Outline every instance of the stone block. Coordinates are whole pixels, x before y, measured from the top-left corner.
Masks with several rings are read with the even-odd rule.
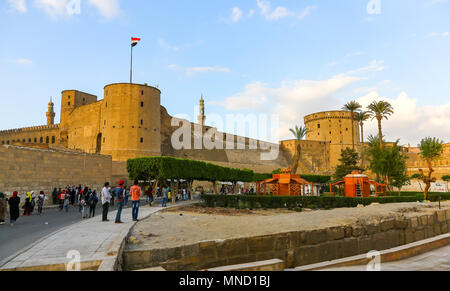
[[[162,262],[164,262],[168,260],[168,249],[155,249],[150,251],[150,259],[152,266],[155,266]]]
[[[414,228],[418,228],[419,224],[418,217],[412,217],[411,219],[410,217],[409,223],[409,227]]]
[[[326,230],[327,234],[327,239],[328,241],[339,240],[345,238],[345,228],[343,227],[331,227],[333,228],[329,228]]]
[[[408,226],[408,221],[404,218],[399,218],[395,220],[395,227],[398,229],[406,229]]]
[[[262,236],[258,237],[248,238],[248,246],[249,254],[255,254],[274,250],[274,238],[271,236]]]
[[[400,240],[400,231],[396,230],[390,230],[386,232],[386,236],[387,248],[393,248],[401,245]]]
[[[373,241],[371,237],[369,236],[358,237],[358,250],[360,254],[367,253],[374,249],[373,245]]]
[[[436,224],[438,223],[434,224],[434,232],[435,236],[436,236],[443,234],[441,233],[441,229],[440,224]]]
[[[353,226],[352,229],[352,233],[353,237],[359,237],[364,235],[365,233],[364,228],[360,226]]]
[[[414,230],[410,229],[406,229],[404,233],[405,235],[405,244],[409,244],[414,242],[415,241],[414,238]]]
[[[380,226],[377,224],[370,224],[366,226],[366,234],[370,235],[375,234],[379,232],[380,232]]]
[[[321,243],[327,241],[327,230],[325,229],[322,229],[318,230],[313,230],[308,232],[306,236],[307,241],[305,242],[309,245],[312,245]]]
[[[292,238],[286,234],[279,234],[281,235],[277,235],[274,239],[274,250],[277,251],[283,251],[289,248],[291,244],[290,239]]]
[[[316,263],[319,262],[318,248],[315,246],[304,246],[296,249],[294,254],[295,258],[295,264],[297,267]]]
[[[389,247],[387,239],[387,234],[384,232],[380,232],[378,233],[377,233],[372,236],[373,242],[373,246],[375,250],[380,251],[390,248]]]
[[[346,239],[339,241],[341,242],[342,254],[343,258],[348,257],[354,256],[359,254],[358,239],[356,238],[346,238]]]
[[[318,245],[317,244],[318,250],[319,261],[321,262],[334,260],[338,258],[338,246],[340,245],[340,241],[329,241]]]
[[[351,226],[345,226],[344,228],[344,232],[345,238],[349,238],[353,236],[353,230]]]
[[[425,232],[422,230],[417,230],[419,231],[415,231],[414,236],[414,240],[416,241],[420,241],[425,239]]]
[[[435,221],[435,216],[433,215],[428,215],[428,226],[430,226],[434,225]]]
[[[395,224],[395,220],[391,219],[387,220],[385,220],[380,223],[380,230],[383,231],[387,231],[393,229]]]
[[[217,251],[219,259],[220,258],[227,258],[232,257],[245,256],[249,254],[248,245],[248,239],[246,238],[240,238],[236,239],[230,239],[225,241],[217,246]],[[268,250],[266,251],[270,251],[272,250]]]
[[[437,222],[441,223],[446,221],[446,210],[441,210],[436,212],[437,216],[436,219],[437,217]]]
[[[426,238],[430,238],[435,236],[434,231],[434,227],[431,225],[430,225],[426,227],[425,230],[425,236]]]
[[[446,222],[444,222],[440,224],[441,230],[441,234],[445,234],[448,233],[448,226]]]
[[[422,226],[427,226],[428,224],[428,216],[426,215],[420,217],[420,222]]]

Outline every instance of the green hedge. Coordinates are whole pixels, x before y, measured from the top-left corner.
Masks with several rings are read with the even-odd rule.
[[[377,203],[384,204],[389,203],[412,202],[417,202],[417,197],[382,197],[360,198],[336,197],[308,197],[272,196],[261,196],[227,195],[210,195],[206,194],[201,196],[201,199],[204,206],[209,207],[220,207],[242,209],[271,209],[284,208],[293,210],[297,210],[302,208],[321,209],[328,209],[350,207],[356,207],[360,204],[367,206],[373,203]]]
[[[129,159],[127,162],[127,170],[131,180],[148,180],[159,179],[163,180],[174,179],[176,180],[181,179],[192,181],[194,180],[203,181],[241,182],[253,182],[262,181],[272,177],[272,174],[259,174],[247,169],[238,169],[220,166],[213,164],[200,161],[186,159],[182,159],[170,157],[142,157],[144,158]]]
[[[441,196],[441,201],[450,200],[450,193],[442,193],[430,192],[428,195],[428,200],[435,202],[439,201],[439,196]],[[401,192],[400,194],[402,197],[413,196],[417,197],[417,200],[421,201],[424,200],[424,193],[422,192]]]

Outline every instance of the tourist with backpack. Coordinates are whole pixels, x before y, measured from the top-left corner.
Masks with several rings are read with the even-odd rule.
[[[134,186],[131,187],[130,192],[132,200],[132,215],[133,221],[138,221],[138,215],[140,204],[140,199],[142,192],[141,188],[137,185],[139,184],[138,181],[134,181]]]
[[[124,204],[124,195],[126,194],[125,191],[126,191],[124,187],[125,182],[122,180],[120,180],[118,184],[118,187],[114,188],[112,192],[113,193],[112,197],[113,196],[117,205],[117,213],[115,223],[118,224],[123,224],[122,220],[121,222],[121,217],[122,211]]]

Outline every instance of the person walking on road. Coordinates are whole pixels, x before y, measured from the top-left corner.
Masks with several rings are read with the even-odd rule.
[[[94,217],[95,217],[95,212],[97,204],[99,200],[98,199],[96,190],[94,190],[92,194],[89,196],[88,200],[88,204],[90,208],[89,214],[89,218]]]
[[[69,195],[68,191],[64,191],[65,195],[64,200],[64,207],[66,211],[67,214],[69,212],[70,200],[70,193]]]
[[[3,192],[2,194],[0,191],[0,225],[4,225],[6,220],[7,220],[8,216],[7,209],[7,201],[5,196]]]
[[[15,223],[20,216],[20,212],[19,208],[20,202],[20,197],[18,197],[18,192],[16,191],[13,192],[13,197],[8,199],[8,203],[10,208],[10,222],[11,226],[14,226]]]
[[[103,218],[102,221],[105,222],[109,221],[107,218],[108,213],[109,209],[110,202],[111,200],[110,187],[109,181],[104,184],[104,188],[102,189],[101,196],[102,204],[103,208],[102,217]]]
[[[39,216],[41,213],[42,215],[43,205],[44,207],[45,197],[46,199],[44,191],[40,191],[40,196],[39,194],[37,204],[38,208],[38,212]]]
[[[115,200],[115,202],[117,205],[117,213],[115,221],[116,224],[122,224],[121,217],[122,211],[124,204],[124,195],[126,194],[125,191],[126,191],[124,187],[125,182],[122,180],[120,180],[118,184],[118,187],[114,188],[112,192]]]
[[[32,197],[30,192],[26,193],[25,203],[23,207],[24,209],[23,217],[24,216],[29,216],[31,215],[31,211]]]
[[[130,192],[132,200],[132,215],[133,221],[138,221],[138,216],[140,204],[140,199],[142,192],[141,188],[137,185],[140,183],[136,180],[135,182],[134,180],[134,186],[131,187]]]
[[[168,192],[169,192],[167,188],[165,187],[163,187],[162,192],[163,199],[162,203],[162,207],[167,207],[168,196]]]
[[[58,197],[59,203],[59,211],[62,211],[64,209],[64,205],[65,193],[64,191],[61,191]]]

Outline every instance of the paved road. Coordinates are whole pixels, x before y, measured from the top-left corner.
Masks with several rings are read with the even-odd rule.
[[[450,271],[450,246],[446,246],[418,256],[407,259],[389,263],[385,263],[381,265],[381,270],[384,271]],[[367,266],[349,266],[349,267],[327,269],[323,271],[365,271]]]
[[[78,222],[82,221],[81,215],[78,211],[78,205],[70,208],[69,213],[66,213],[64,209],[61,213],[58,209],[50,209],[44,210],[42,215],[38,215],[35,211],[31,217],[20,217],[13,228],[8,223],[4,225],[0,225],[0,261],[5,259],[36,241],[60,229]],[[96,216],[102,215],[101,205],[96,208]],[[110,211],[116,210],[114,207],[110,207]],[[146,203],[141,203],[141,207],[147,205]],[[162,204],[157,199],[156,204]],[[130,201],[127,207],[130,207],[131,203]],[[111,217],[107,217],[111,220],[115,219]]]

